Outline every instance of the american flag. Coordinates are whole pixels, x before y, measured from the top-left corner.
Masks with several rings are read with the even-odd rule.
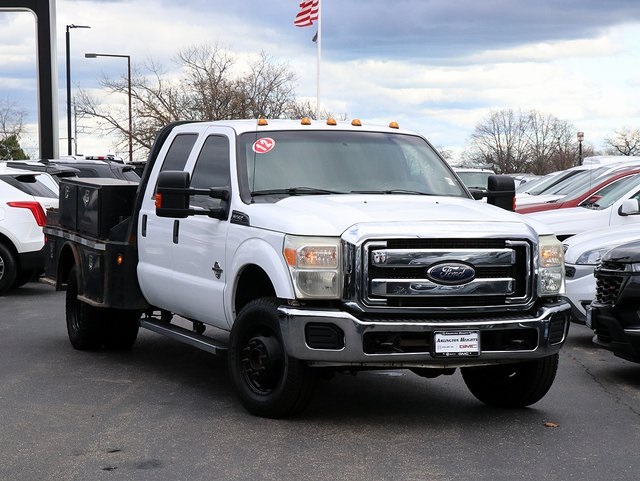
[[[307,1],[303,1],[299,4],[300,8],[299,12],[296,16],[294,20],[294,25],[298,27],[304,27],[313,25],[313,21],[318,20],[319,8],[319,0],[309,0]]]

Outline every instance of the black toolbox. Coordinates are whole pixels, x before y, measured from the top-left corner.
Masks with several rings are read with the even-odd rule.
[[[108,238],[110,229],[132,214],[138,183],[124,180],[109,178],[74,178],[61,180],[60,187],[59,207],[60,213],[60,225],[97,238]]]

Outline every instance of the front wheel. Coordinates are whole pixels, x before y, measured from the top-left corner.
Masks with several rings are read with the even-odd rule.
[[[544,397],[553,383],[557,370],[559,359],[558,353],[537,360],[501,365],[462,368],[461,370],[464,381],[471,393],[478,399],[488,405],[498,407],[514,408],[525,407],[535,403]]]
[[[239,314],[235,322],[231,333],[228,365],[231,378],[241,401],[245,408],[254,415],[271,418],[284,418],[300,412],[306,407],[310,399],[314,383],[313,371],[302,362],[288,355],[283,345],[279,324],[278,304],[276,300],[268,298],[255,300],[246,305]]]

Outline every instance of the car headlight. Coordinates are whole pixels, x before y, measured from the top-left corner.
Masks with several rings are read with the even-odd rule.
[[[599,248],[591,250],[585,252],[576,259],[576,264],[581,265],[596,265],[600,260],[603,254],[607,252],[610,249],[608,248]]]
[[[541,296],[552,296],[564,293],[564,267],[563,246],[555,236],[541,236],[539,243],[539,262],[538,291]]]
[[[340,298],[341,288],[341,277],[340,273],[341,259],[340,238],[310,237],[299,237],[286,235],[284,243],[283,254],[291,274],[295,291],[297,298],[330,299]]]

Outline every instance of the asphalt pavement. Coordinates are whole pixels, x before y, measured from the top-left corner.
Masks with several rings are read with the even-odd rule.
[[[556,382],[546,397],[530,408],[514,410],[489,409],[467,392],[460,374],[425,380],[408,371],[374,371],[356,375],[342,374],[319,384],[311,404],[302,415],[290,420],[270,420],[249,416],[236,399],[226,372],[225,360],[142,329],[138,341],[131,352],[80,352],[72,349],[67,338],[64,317],[64,294],[44,284],[32,283],[0,297],[0,480],[276,480],[280,481],[339,480],[447,481],[452,480],[552,480],[567,481],[636,480],[640,475],[640,365],[621,360],[593,345],[589,329],[573,324],[561,357]]]

